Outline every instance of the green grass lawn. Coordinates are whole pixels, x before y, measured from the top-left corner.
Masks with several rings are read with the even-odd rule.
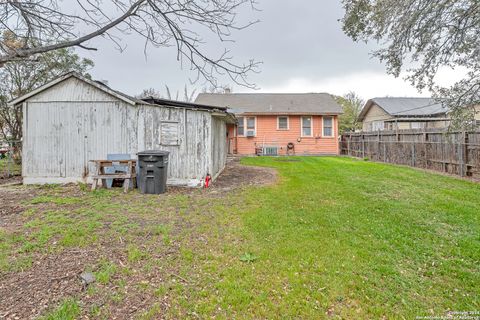
[[[97,276],[96,288],[90,292],[71,297],[65,295],[63,304],[54,306],[46,318],[59,319],[56,315],[71,312],[71,319],[80,314],[106,319],[132,290],[137,290],[150,305],[137,316],[144,319],[167,318],[223,318],[227,319],[296,318],[308,319],[329,318],[359,319],[402,318],[409,319],[421,316],[443,315],[449,311],[480,311],[480,184],[402,167],[337,157],[296,157],[292,158],[243,158],[243,164],[277,168],[280,180],[272,186],[246,188],[222,195],[207,196],[204,190],[161,197],[140,195],[132,191],[124,197],[119,191],[84,192],[76,196],[62,194],[61,188],[48,189],[28,203],[23,233],[0,232],[0,256],[7,276],[18,271],[10,259],[22,261],[36,252],[57,252],[84,245],[113,247],[122,254],[121,263],[111,256],[102,257],[90,267]],[[86,295],[107,301],[97,308],[88,307]],[[152,275],[147,280],[136,275],[137,270],[141,276]]]
[[[274,167],[278,169],[281,179],[278,185],[267,188],[250,190],[239,196],[239,207],[227,212],[239,216],[241,221],[235,230],[243,241],[240,245],[224,244],[225,250],[211,262],[203,264],[201,255],[198,261],[207,275],[204,284],[207,288],[196,293],[190,306],[206,314],[213,314],[219,305],[227,317],[234,316],[251,318],[292,317],[313,318],[335,315],[345,318],[410,318],[423,315],[444,314],[447,310],[460,311],[480,311],[480,185],[451,178],[406,168],[341,158],[298,158],[299,162],[287,162],[283,159],[261,158],[246,158],[244,164]],[[234,260],[244,251],[258,258],[253,263],[244,263]]]

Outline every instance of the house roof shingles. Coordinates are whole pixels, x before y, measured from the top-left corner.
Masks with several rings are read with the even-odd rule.
[[[396,116],[421,116],[436,115],[446,113],[447,109],[441,104],[437,102],[431,98],[414,98],[402,97],[398,98],[394,97],[386,97],[382,98],[375,98],[371,99],[373,102],[382,108],[391,115]]]
[[[342,114],[342,109],[330,94],[324,93],[286,94],[250,93],[240,93],[236,94],[222,93],[218,94],[210,93],[200,93],[194,103],[223,107],[228,107],[230,112],[238,114]]]

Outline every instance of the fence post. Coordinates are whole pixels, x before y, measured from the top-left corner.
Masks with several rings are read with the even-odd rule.
[[[457,143],[458,161],[458,165],[459,175],[463,177],[463,164],[464,166],[463,159],[463,154],[462,141],[464,140],[463,138],[464,136],[462,131],[462,137],[459,142],[457,139]]]
[[[428,133],[426,132],[424,132],[424,137],[423,141],[425,150],[425,168],[428,169],[429,167],[428,147]]]
[[[442,157],[441,158],[442,161],[442,164],[443,172],[447,172],[447,165],[445,157],[445,146],[446,142],[445,139],[445,135],[443,132],[441,135]]]
[[[381,144],[380,139],[380,131],[378,131],[377,134],[377,160],[380,161],[381,161],[380,154],[380,148]]]
[[[386,162],[386,144],[384,140],[383,142],[382,135],[383,134],[380,134],[380,139],[383,143],[383,162]]]
[[[469,138],[469,134],[468,132],[464,132],[465,135],[464,140],[464,145],[463,149],[464,155],[465,171],[465,175],[468,175],[468,167],[469,161],[468,154]]]
[[[468,152],[467,151],[468,137],[467,133],[463,130],[461,140],[459,144],[460,150],[460,174],[462,177],[466,176],[467,170],[467,165],[468,161],[467,160],[467,156]]]
[[[365,158],[365,144],[364,135],[362,135],[362,158]]]
[[[351,135],[350,133],[347,141],[347,155],[350,156],[350,145]]]
[[[415,142],[412,142],[412,167],[415,167],[416,165],[416,160],[415,156],[416,158],[415,147]]]

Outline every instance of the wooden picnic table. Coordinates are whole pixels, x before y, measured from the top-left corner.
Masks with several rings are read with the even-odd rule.
[[[130,159],[132,160],[89,160],[95,164],[95,173],[92,177],[93,179],[92,190],[96,189],[100,179],[101,186],[106,187],[106,179],[124,179],[123,188],[124,186],[124,192],[127,193],[131,183],[136,182],[136,164],[137,160]],[[126,167],[126,172],[105,173],[105,169],[106,167],[122,166]]]

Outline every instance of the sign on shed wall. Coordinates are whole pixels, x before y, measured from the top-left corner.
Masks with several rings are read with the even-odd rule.
[[[172,146],[179,145],[179,126],[178,122],[161,122],[161,144],[163,145]]]

